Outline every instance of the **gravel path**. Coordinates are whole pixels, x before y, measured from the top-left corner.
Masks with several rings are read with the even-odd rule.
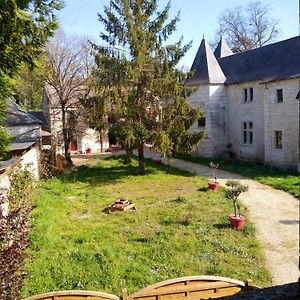
[[[299,200],[287,193],[270,187],[239,175],[224,171],[218,169],[217,174],[219,183],[224,186],[227,179],[231,178],[238,179],[244,184],[249,185],[249,191],[240,195],[240,199],[244,205],[248,208],[250,220],[254,225],[256,229],[256,235],[262,246],[267,266],[271,274],[273,285],[277,285],[294,282],[298,281],[300,275],[298,266],[299,258]],[[194,163],[176,159],[169,160],[162,158],[163,163],[181,169],[206,177],[211,178],[212,172],[210,168],[205,166]],[[144,156],[152,158],[160,158],[156,154],[150,151],[146,151]],[[76,165],[88,163],[88,159],[73,159]]]
[[[231,178],[238,179],[244,184],[249,185],[249,191],[240,195],[241,202],[248,208],[250,220],[254,225],[256,229],[256,235],[262,246],[267,265],[272,277],[272,284],[276,285],[298,281],[300,275],[298,266],[299,258],[299,200],[287,193],[270,187],[239,175],[224,171],[218,169],[217,174],[219,183],[224,186],[227,179]],[[163,163],[181,169],[206,177],[211,178],[212,172],[210,168],[205,166],[181,160],[175,159],[170,160],[162,159]],[[156,154],[146,151],[145,157],[158,158]]]

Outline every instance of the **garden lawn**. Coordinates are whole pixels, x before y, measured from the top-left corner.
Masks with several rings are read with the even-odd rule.
[[[212,162],[220,164],[220,169],[234,173],[239,174],[244,176],[255,180],[259,182],[287,192],[293,195],[300,200],[300,179],[299,175],[290,172],[286,172],[282,170],[275,168],[269,168],[265,166],[258,164],[250,162],[237,160],[233,160],[232,163],[226,163],[221,159],[216,159],[196,157],[191,156],[187,155],[181,155],[176,158],[188,161],[209,166],[210,162]]]
[[[232,204],[225,199],[223,189],[214,193],[207,189],[207,180],[167,166],[155,166],[152,160],[146,160],[147,176],[137,176],[137,161],[130,167],[123,165],[122,158],[99,159],[94,167],[86,168],[72,175],[53,178],[41,184],[35,194],[36,206],[32,213],[33,228],[30,236],[32,244],[26,264],[27,277],[23,290],[23,296],[27,296],[50,291],[80,289],[101,291],[120,295],[123,288],[127,287],[130,293],[157,282],[176,277],[195,275],[214,275],[225,276],[242,280],[252,279],[254,284],[265,286],[271,282],[269,274],[265,267],[259,245],[255,239],[253,226],[248,222],[243,230],[234,230],[229,227],[227,217],[232,212]],[[120,197],[135,202],[136,211],[119,212],[108,214],[102,211]]]

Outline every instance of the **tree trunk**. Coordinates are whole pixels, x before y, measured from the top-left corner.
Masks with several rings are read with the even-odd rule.
[[[138,150],[138,154],[139,166],[139,173],[140,175],[144,175],[146,174],[145,170],[144,157],[144,147],[143,149],[144,143],[143,143],[139,146]]]
[[[100,129],[99,135],[100,141],[100,149],[102,153],[103,151],[103,129]]]
[[[63,105],[61,106],[62,110],[62,129],[63,133],[64,151],[64,155],[68,163],[72,164],[72,162],[69,150],[70,142],[70,140],[68,138],[68,131],[66,125],[67,127],[66,120],[66,111],[64,106]]]

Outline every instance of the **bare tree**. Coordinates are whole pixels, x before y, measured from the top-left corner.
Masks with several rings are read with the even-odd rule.
[[[260,1],[256,1],[249,3],[246,7],[238,6],[224,11],[219,17],[219,27],[216,33],[215,42],[219,40],[222,35],[225,38],[233,52],[244,52],[267,44],[275,40],[278,35],[278,21],[269,17],[270,8],[269,5],[265,5]]]
[[[90,55],[90,48],[87,40],[76,38],[67,38],[62,34],[58,34],[48,46],[46,52],[46,67],[44,76],[46,84],[46,91],[49,101],[50,113],[60,124],[56,130],[58,134],[61,133],[64,150],[64,154],[67,160],[71,161],[69,149],[70,143],[76,132],[76,123],[80,117],[82,109],[80,103],[83,99],[87,98],[90,92],[89,82],[92,59]]]

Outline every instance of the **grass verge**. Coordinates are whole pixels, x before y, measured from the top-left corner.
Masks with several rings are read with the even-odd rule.
[[[271,280],[264,263],[259,245],[255,239],[253,226],[247,221],[244,230],[234,230],[229,227],[227,217],[232,210],[231,205],[225,198],[223,189],[213,192],[207,189],[207,180],[167,166],[155,166],[151,160],[146,160],[146,166],[149,173],[145,176],[137,176],[137,161],[130,167],[123,165],[121,158],[114,157],[101,160],[93,167],[83,169],[75,174],[54,178],[42,183],[35,196],[36,206],[32,214],[33,227],[30,237],[32,245],[29,253],[31,258],[26,261],[27,278],[23,291],[23,296],[58,290],[81,289],[101,291],[120,295],[123,288],[127,287],[130,293],[154,283],[171,278],[194,275],[214,275],[225,276],[242,280],[252,279],[253,283],[264,286],[269,284]],[[102,211],[117,199],[122,197],[134,202],[137,210],[107,214]]]
[[[276,168],[269,168],[258,164],[245,161],[234,160],[230,163],[226,163],[221,159],[214,159],[208,158],[194,157],[186,155],[181,155],[176,158],[208,166],[211,161],[220,165],[220,169],[234,173],[239,174],[244,176],[258,181],[259,182],[287,192],[293,195],[300,200],[300,177],[294,173],[286,172]]]

